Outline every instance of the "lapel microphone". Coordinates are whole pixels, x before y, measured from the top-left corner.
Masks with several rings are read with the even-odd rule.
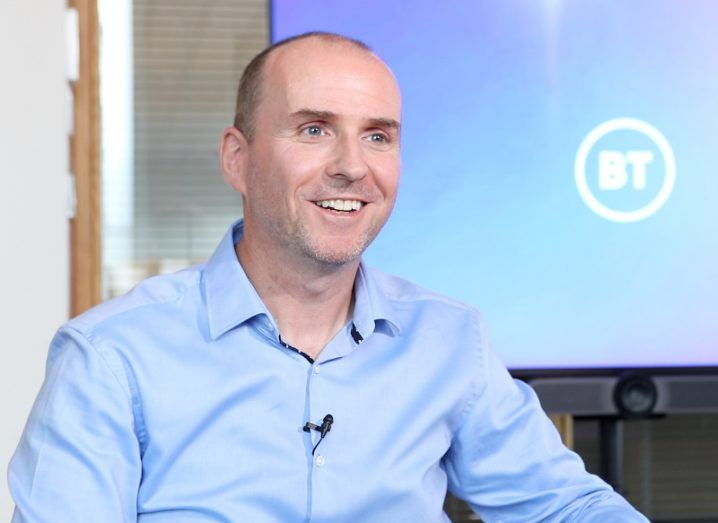
[[[303,428],[303,432],[309,432],[314,429],[320,433],[320,437],[315,445],[312,450],[312,455],[314,455],[316,449],[326,435],[331,429],[334,420],[332,414],[328,414],[324,417],[321,425],[317,425],[310,422],[306,422]]]

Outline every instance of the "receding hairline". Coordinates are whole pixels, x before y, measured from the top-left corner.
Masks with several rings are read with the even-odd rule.
[[[239,84],[235,111],[234,126],[242,132],[248,140],[252,140],[255,130],[256,110],[260,104],[268,63],[277,59],[276,52],[297,43],[314,40],[326,44],[340,46],[366,53],[367,56],[372,58],[386,67],[384,63],[372,50],[368,45],[359,40],[336,33],[317,31],[312,31],[284,39],[266,48],[252,59],[245,69]]]
[[[311,31],[283,39],[266,48],[263,52],[270,54],[278,49],[289,45],[307,40],[316,40],[325,43],[340,45],[346,45],[373,54],[371,47],[361,40],[350,37],[337,33],[318,31]]]

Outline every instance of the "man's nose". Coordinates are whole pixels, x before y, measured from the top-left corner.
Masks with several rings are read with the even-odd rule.
[[[343,136],[335,142],[332,160],[328,166],[327,174],[335,179],[343,178],[349,181],[358,181],[367,175],[369,171],[369,167],[366,161],[363,145],[359,139],[347,136]]]

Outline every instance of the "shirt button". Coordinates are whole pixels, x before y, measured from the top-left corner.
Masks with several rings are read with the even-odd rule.
[[[319,365],[315,365],[313,368],[313,372],[316,374],[318,374],[320,373],[320,369]]]
[[[317,467],[322,467],[325,463],[325,459],[323,455],[317,455],[315,458],[315,463]]]

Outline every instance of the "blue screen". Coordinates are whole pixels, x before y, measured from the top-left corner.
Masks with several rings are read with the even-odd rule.
[[[580,1],[486,0],[480,2],[275,0],[272,5],[272,36],[274,41],[312,30],[334,31],[365,41],[394,71],[403,90],[402,179],[394,214],[364,257],[368,264],[478,307],[487,319],[493,345],[511,369],[587,369],[653,367],[718,366],[718,58],[718,2],[707,0]]]

